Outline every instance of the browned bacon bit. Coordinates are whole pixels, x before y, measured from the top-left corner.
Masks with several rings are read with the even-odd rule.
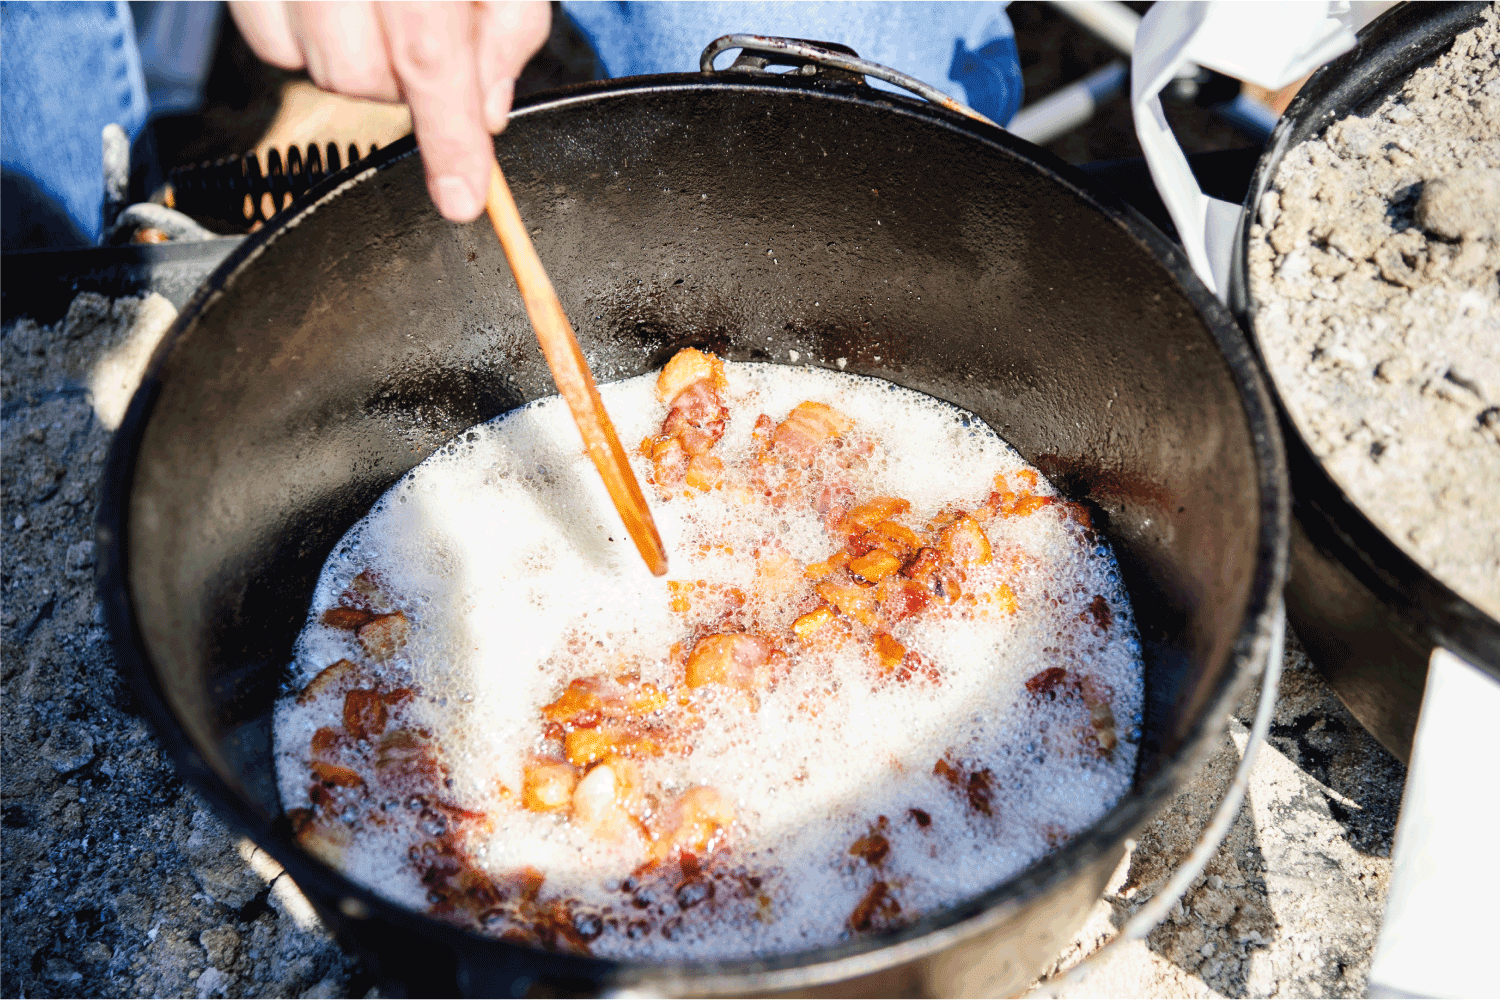
[[[387,710],[385,701],[378,691],[372,689],[356,688],[346,693],[343,709],[343,721],[346,732],[357,740],[367,740],[384,732],[387,721]]]
[[[430,740],[413,730],[399,729],[388,733],[381,737],[376,748],[376,768],[394,778],[405,776],[438,779],[442,777],[443,769],[434,752]]]
[[[826,442],[847,433],[853,426],[853,420],[823,403],[804,401],[792,409],[788,416],[775,430],[772,436],[771,451],[782,457],[790,459],[805,467],[811,465],[817,450]]]
[[[882,815],[877,817],[877,821],[871,825],[869,832],[857,839],[850,849],[848,854],[862,859],[871,866],[880,866],[890,851],[890,844],[885,834],[889,828],[888,818]]]
[[[501,895],[493,881],[459,848],[445,839],[425,842],[412,848],[408,856],[418,869],[422,884],[427,887],[429,911],[436,915],[464,915],[476,920],[501,902]]]
[[[318,782],[326,787],[335,787],[356,788],[363,787],[365,783],[359,773],[350,768],[327,763],[321,760],[313,759],[310,764],[313,775]]]
[[[919,827],[926,828],[931,824],[932,820],[931,816],[927,811],[913,807],[908,810],[909,814]]]
[[[323,624],[338,629],[350,631],[355,631],[372,620],[375,616],[374,612],[364,609],[338,606],[329,609],[323,613],[321,620]]]
[[[378,615],[357,630],[357,636],[367,655],[378,661],[388,660],[405,646],[409,633],[409,622],[400,610],[386,614]]]
[[[1088,621],[1089,617],[1092,617],[1096,627],[1102,631],[1107,631],[1112,624],[1113,614],[1105,598],[1101,595],[1095,595],[1085,611],[1079,615],[1080,621]]]
[[[1038,673],[1026,681],[1027,691],[1035,697],[1046,696],[1053,700],[1064,694],[1077,697],[1089,711],[1088,729],[1083,736],[1084,744],[1092,747],[1100,756],[1109,757],[1117,744],[1116,722],[1110,704],[1110,691],[1092,678],[1075,674],[1071,675],[1063,668],[1053,667]]]
[[[1093,521],[1091,511],[1087,504],[1075,501],[1058,501],[1064,515],[1072,519],[1082,527],[1086,533],[1093,534]]]
[[[354,603],[363,603],[377,614],[392,609],[390,599],[377,575],[372,570],[365,570],[354,577],[345,596],[352,598]]]
[[[345,742],[345,736],[337,730],[329,727],[322,727],[315,732],[310,743],[310,750],[314,758],[327,758],[338,750],[341,744]]]
[[[696,644],[685,663],[686,685],[690,688],[699,688],[711,682],[751,692],[764,690],[772,685],[780,668],[784,666],[785,659],[767,638],[748,633],[724,633],[705,637]]]
[[[1036,674],[1025,682],[1026,690],[1034,695],[1038,695],[1052,693],[1067,676],[1067,671],[1060,667],[1050,667]]]
[[[899,902],[890,894],[888,884],[884,881],[876,881],[850,914],[848,923],[850,928],[857,932],[865,932],[893,921],[900,911]]]
[[[304,705],[323,694],[332,691],[340,684],[358,678],[360,671],[359,666],[347,659],[340,659],[324,669],[311,680],[297,696],[298,705]]]
[[[989,768],[967,774],[946,758],[940,758],[935,764],[933,773],[948,783],[957,791],[966,796],[971,809],[987,816],[993,815],[992,796],[993,775]]]

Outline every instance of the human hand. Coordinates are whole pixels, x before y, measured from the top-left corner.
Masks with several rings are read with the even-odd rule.
[[[245,40],[262,60],[286,70],[307,69],[313,81],[323,89],[354,97],[404,103],[409,107],[431,197],[443,215],[454,222],[470,222],[483,210],[494,155],[491,136],[504,130],[514,93],[514,83],[525,63],[545,43],[550,25],[550,5],[542,0],[505,0],[501,2],[362,2],[355,0],[297,4],[283,0],[230,0],[231,13]]]

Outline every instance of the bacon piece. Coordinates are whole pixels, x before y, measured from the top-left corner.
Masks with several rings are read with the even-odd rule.
[[[772,437],[771,450],[804,466],[810,465],[818,448],[830,439],[841,436],[853,427],[853,420],[823,403],[804,401],[796,406],[776,429]]]
[[[793,622],[792,627],[793,632],[799,641],[805,641],[835,617],[834,611],[826,605],[822,605],[813,611],[799,617]]]
[[[936,596],[948,603],[955,601],[961,594],[961,589],[951,568],[937,549],[924,546],[902,570],[902,576],[921,585],[929,595]]]
[[[699,381],[708,380],[711,388],[717,389],[722,387],[724,381],[722,360],[710,353],[702,352],[694,348],[684,348],[676,353],[667,363],[659,374],[656,385],[657,397],[663,402],[671,404],[685,390]]]
[[[850,554],[845,550],[841,550],[820,563],[810,564],[804,570],[804,577],[811,580],[820,580],[847,566],[850,560]]]
[[[370,570],[365,570],[355,576],[347,593],[366,603],[373,612],[380,613],[395,609],[377,574]]]
[[[389,772],[391,777],[409,776],[432,780],[441,779],[443,770],[429,740],[412,730],[400,729],[387,733],[381,737],[376,749],[376,767],[378,771]]]
[[[899,667],[907,654],[906,647],[888,634],[880,633],[875,636],[874,647],[879,667],[882,675],[889,675]]]
[[[373,689],[357,688],[348,692],[345,697],[343,709],[343,720],[345,729],[355,740],[368,740],[371,736],[383,734],[387,721],[387,711],[385,702],[379,692]]]
[[[596,838],[618,842],[638,836],[638,831],[633,814],[640,810],[642,802],[641,789],[642,779],[639,769],[632,761],[619,757],[611,757],[592,769],[577,785],[573,792],[571,822]]]
[[[725,840],[736,816],[733,804],[718,790],[708,786],[698,786],[689,789],[673,802],[666,812],[661,832],[652,843],[651,858],[659,863],[684,852],[701,857],[712,852]]]
[[[846,616],[867,626],[875,626],[877,618],[876,588],[847,580],[825,579],[816,585],[815,590],[819,597]]]
[[[332,760],[339,751],[347,744],[348,740],[344,734],[330,727],[322,727],[315,732],[310,742],[310,752],[315,759]]]
[[[875,525],[864,537],[868,539],[876,546],[895,555],[904,562],[921,548],[922,542],[915,532],[905,526],[890,520],[883,520]]]
[[[409,635],[409,624],[404,614],[398,610],[390,613],[378,615],[357,631],[357,636],[367,655],[378,661],[388,660],[404,647]]]
[[[939,533],[938,548],[956,563],[966,566],[986,565],[992,561],[992,550],[988,539],[978,522],[967,514],[961,514]]]
[[[839,523],[839,532],[852,538],[858,537],[878,524],[905,513],[910,510],[910,503],[904,499],[892,497],[876,497],[850,510]]]
[[[674,437],[654,438],[651,452],[654,478],[657,484],[664,487],[676,485],[684,480],[691,461],[681,441]]]
[[[848,568],[858,582],[876,583],[897,573],[902,567],[902,561],[896,556],[886,550],[876,548],[863,555],[851,560]]]
[[[375,612],[364,609],[341,606],[336,606],[325,611],[321,617],[322,624],[341,630],[356,631],[375,617]]]
[[[420,873],[421,882],[427,887],[431,913],[438,915],[461,914],[474,919],[501,903],[502,895],[495,883],[457,846],[445,840],[433,840],[413,847],[408,855]]]
[[[686,683],[689,688],[698,688],[710,683],[717,683],[750,692],[767,689],[772,678],[768,669],[774,666],[774,647],[770,641],[760,636],[746,633],[724,633],[705,637],[695,645],[686,662]]]
[[[334,690],[339,684],[358,679],[362,668],[348,659],[340,659],[318,673],[302,690],[297,697],[297,704],[304,705],[323,694]]]
[[[350,768],[325,762],[314,758],[310,765],[314,778],[321,784],[328,787],[360,788],[365,785],[364,779],[357,772]]]
[[[965,795],[972,810],[987,816],[993,815],[992,796],[993,774],[988,768],[966,774],[960,768],[945,757],[938,760],[934,766],[933,773],[945,781],[961,794]]]
[[[688,456],[703,456],[722,438],[728,414],[711,382],[700,381],[691,385],[677,396],[662,426],[660,437],[679,439]]]
[[[571,680],[558,699],[542,708],[542,715],[549,722],[576,727],[592,726],[605,719],[619,720],[644,718],[666,707],[669,697],[650,682],[641,683],[636,677],[609,678],[599,674]]]
[[[882,579],[876,592],[882,617],[892,623],[901,621],[920,612],[928,606],[932,599],[932,591],[918,582],[899,576]]]
[[[776,424],[769,415],[763,413],[758,415],[752,430],[752,439],[756,446],[758,455],[764,456],[771,444],[774,435]]]
[[[632,757],[660,757],[665,751],[663,744],[652,736],[641,732],[627,725],[607,724],[594,728],[576,729],[567,733],[564,739],[564,754],[570,763],[583,767],[614,755]]]
[[[1025,682],[1026,690],[1034,695],[1039,695],[1053,691],[1067,676],[1067,671],[1060,667],[1050,667],[1036,674]]]
[[[711,490],[722,481],[724,468],[722,460],[715,456],[706,454],[692,456],[683,478],[686,484],[703,492]]]
[[[881,865],[889,853],[890,847],[889,841],[885,835],[889,828],[889,822],[886,816],[880,815],[870,828],[869,832],[857,839],[848,852],[852,856],[860,858],[873,867]]]
[[[577,774],[573,766],[567,763],[552,761],[539,761],[527,764],[523,769],[522,802],[524,809],[539,812],[554,812],[566,810],[570,807],[577,782]]]
[[[899,902],[890,894],[888,884],[884,881],[876,881],[850,914],[848,922],[849,927],[856,932],[865,932],[892,921],[900,911]]]

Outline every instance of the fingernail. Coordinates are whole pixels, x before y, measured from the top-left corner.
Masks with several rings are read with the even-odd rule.
[[[484,113],[487,125],[491,132],[497,133],[503,129],[506,123],[506,117],[513,93],[514,82],[508,79],[498,81],[489,88],[484,105]]]
[[[481,204],[463,179],[454,175],[447,175],[438,178],[436,182],[438,206],[443,214],[451,219],[467,221],[477,216]]]

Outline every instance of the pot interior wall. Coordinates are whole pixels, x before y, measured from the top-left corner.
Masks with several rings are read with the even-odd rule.
[[[600,381],[643,373],[689,344],[738,360],[801,361],[880,376],[975,411],[1070,495],[1090,501],[1123,566],[1149,665],[1141,780],[1175,760],[1229,684],[1256,566],[1261,515],[1255,458],[1240,393],[1212,334],[1167,270],[1126,229],[1032,162],[925,114],[770,83],[711,87],[668,86],[560,102],[519,115],[497,145],[526,220]],[[456,431],[554,391],[500,251],[485,222],[452,227],[430,209],[417,156],[392,149],[382,167],[285,227],[188,320],[159,369],[160,391],[142,438],[129,504],[128,575],[139,630],[167,700],[210,767],[268,818],[280,813],[270,757],[270,712],[321,565],[334,543],[387,487]]]

